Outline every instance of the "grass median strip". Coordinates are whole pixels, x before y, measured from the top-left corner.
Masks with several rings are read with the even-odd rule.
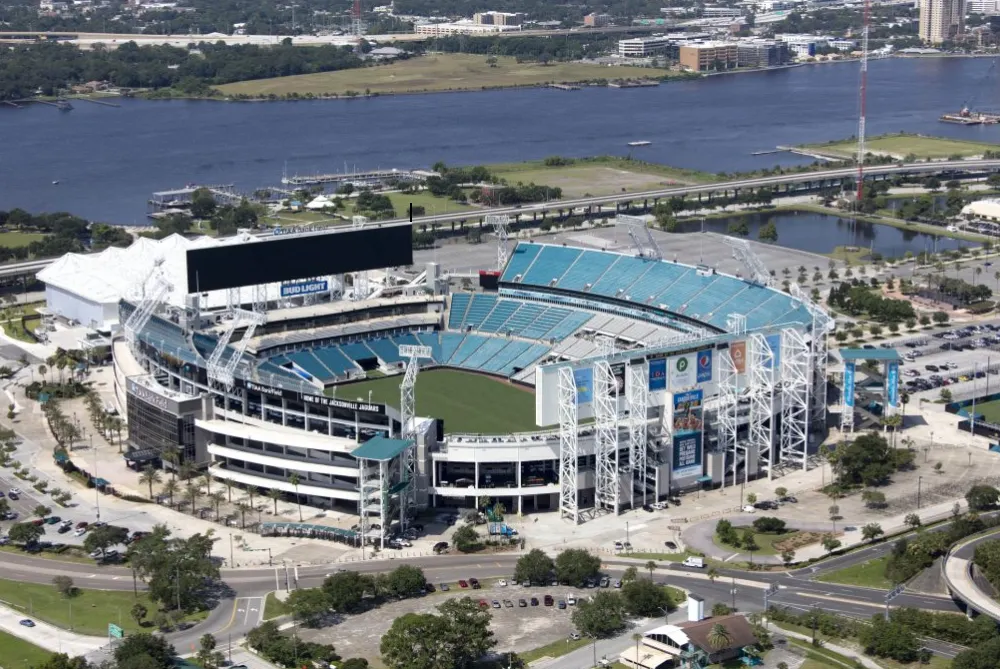
[[[519,654],[519,656],[526,664],[545,657],[555,658],[559,657],[586,646],[592,641],[587,638],[575,639],[565,638],[537,648]]]
[[[31,669],[44,663],[52,656],[51,652],[6,632],[0,631],[0,661],[5,669]]]
[[[882,556],[818,576],[816,580],[829,583],[834,583],[888,590],[893,587],[892,581],[885,577],[885,572],[888,556]]]
[[[264,620],[268,620],[292,613],[291,610],[283,601],[279,600],[274,592],[270,592],[266,597],[264,609]]]

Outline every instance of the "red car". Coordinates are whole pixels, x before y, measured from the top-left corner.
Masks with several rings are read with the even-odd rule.
[[[462,588],[467,588],[468,586],[468,582],[464,580],[459,580],[458,583],[461,589]]]
[[[479,600],[478,604],[480,608],[482,608],[486,609],[490,607],[489,603],[485,600]]]

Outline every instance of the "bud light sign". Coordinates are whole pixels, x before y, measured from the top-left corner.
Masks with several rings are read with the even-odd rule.
[[[328,280],[317,280],[315,281],[310,281],[282,284],[281,289],[281,297],[293,297],[306,295],[325,292],[328,290]]]

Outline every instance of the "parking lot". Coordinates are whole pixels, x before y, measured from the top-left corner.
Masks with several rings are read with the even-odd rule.
[[[948,386],[970,382],[974,379],[981,379],[981,385],[985,389],[991,380],[997,383],[997,379],[987,378],[1000,375],[1000,324],[985,323],[980,325],[956,328],[931,335],[904,339],[895,345],[905,357],[901,371],[903,378],[902,382],[910,394],[936,390]]]
[[[523,652],[564,638],[569,639],[576,629],[570,618],[575,607],[567,603],[592,594],[597,590],[572,588],[568,586],[543,587],[501,586],[496,583],[484,584],[482,589],[461,588],[455,583],[448,583],[449,591],[442,591],[439,584],[435,584],[436,592],[423,597],[388,603],[374,610],[362,614],[344,617],[335,624],[319,629],[301,629],[301,636],[307,640],[334,644],[339,654],[345,657],[378,658],[381,637],[389,628],[396,617],[410,613],[436,613],[436,607],[451,598],[468,597],[477,602],[484,602],[493,615],[491,627],[498,641],[497,651]],[[545,595],[552,597],[553,605],[545,606]],[[565,608],[559,609],[559,601],[567,602]],[[532,596],[539,602],[534,606],[530,605]],[[526,606],[518,606],[521,599],[525,600]],[[494,608],[495,601],[500,608]]]

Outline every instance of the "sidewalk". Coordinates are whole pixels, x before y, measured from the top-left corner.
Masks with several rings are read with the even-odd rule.
[[[87,654],[109,643],[106,638],[80,635],[51,625],[4,605],[0,605],[0,629],[22,639],[52,652],[65,653],[73,657]],[[26,618],[31,620],[35,623],[34,627],[28,627],[21,625],[19,621]]]
[[[884,669],[870,658],[853,650],[837,645],[826,642],[822,642],[822,647],[852,659],[856,660],[862,664],[868,669]],[[777,632],[785,636],[809,642],[811,643],[811,637],[807,635],[781,628],[776,627]]]

